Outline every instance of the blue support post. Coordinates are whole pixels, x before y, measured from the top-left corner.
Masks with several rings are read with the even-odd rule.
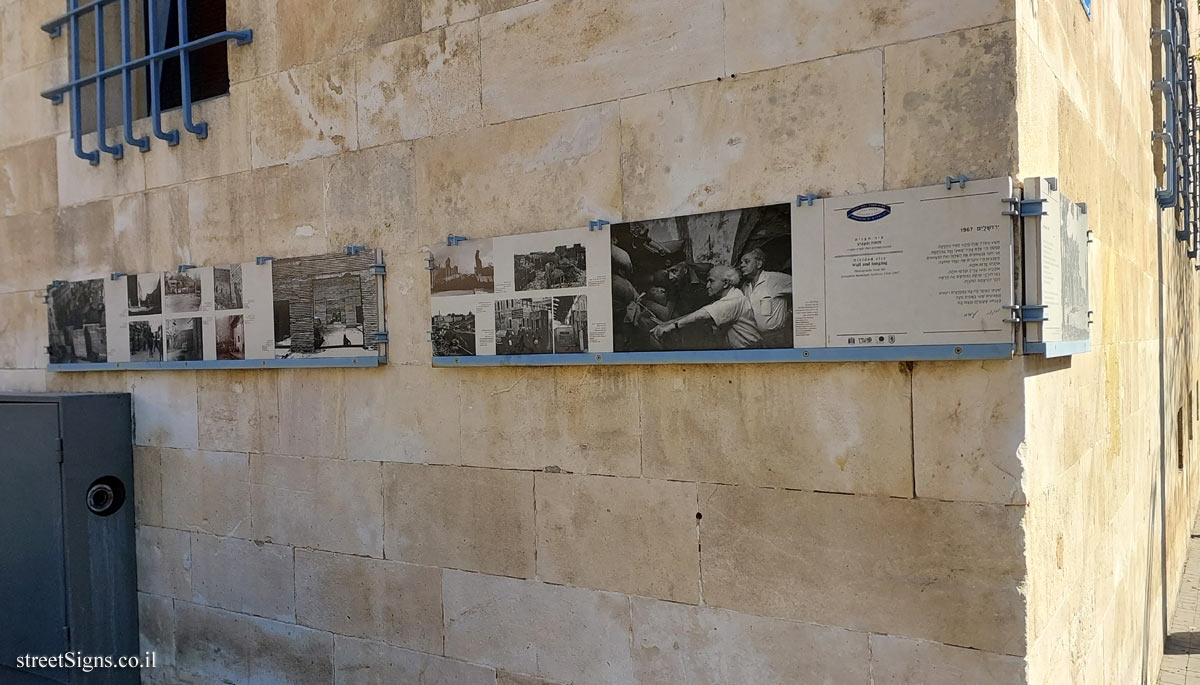
[[[125,143],[137,147],[144,153],[150,149],[150,142],[148,137],[134,137],[132,125],[133,120],[132,101],[132,72],[128,67],[122,70],[124,134]],[[130,15],[129,0],[120,0],[122,53],[122,65],[128,65],[131,60]]]
[[[188,49],[180,52],[181,91],[183,123],[185,129],[202,140],[208,136],[208,125],[205,121],[193,122],[190,65],[190,57]],[[187,15],[187,0],[177,0],[177,24],[179,37],[178,44],[183,45],[189,42]]]
[[[154,136],[167,142],[170,147],[179,144],[179,134],[177,130],[167,131],[162,130],[160,93],[159,89],[161,81],[162,57],[159,51],[164,47],[158,44],[158,34],[157,17],[153,7],[149,7],[147,13],[147,25],[151,44],[149,58],[150,82],[149,86],[150,92],[152,127]]]
[[[85,151],[82,142],[82,115],[80,97],[80,85],[74,85],[71,89],[71,121],[74,152],[76,156],[87,161],[93,165],[99,164],[99,151]],[[69,19],[71,39],[70,70],[72,81],[77,83],[79,79],[80,67],[78,24],[78,16],[72,13]],[[68,11],[75,10],[77,6],[78,0],[68,0]]]
[[[123,158],[123,147],[119,144],[110,146],[107,141],[107,111],[105,79],[100,78],[96,80],[97,132],[97,140],[99,150],[110,155],[115,159]],[[98,72],[105,70],[104,43],[104,28],[103,5],[97,5],[93,14],[94,24],[96,67]]]

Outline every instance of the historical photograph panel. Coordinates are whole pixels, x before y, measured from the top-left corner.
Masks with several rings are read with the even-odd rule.
[[[240,360],[245,359],[245,336],[243,318],[240,314],[229,316],[219,316],[215,317],[216,337],[217,360]]]
[[[552,331],[554,297],[498,300],[495,305],[495,342],[497,355],[537,354],[548,354],[553,352]]]
[[[434,296],[463,295],[494,292],[494,279],[495,273],[491,240],[465,241],[455,246],[439,246],[431,249],[433,264],[431,271],[431,291]]]
[[[514,268],[515,290],[520,291],[581,287],[586,285],[586,249],[581,243],[577,242],[569,245],[558,245],[549,250],[514,255]]]
[[[790,205],[777,205],[615,225],[611,226],[612,251],[612,292],[614,351],[705,350],[793,347]]]
[[[130,275],[126,277],[128,292],[128,312],[129,316],[154,315],[163,313],[162,302],[162,282],[161,273]]]
[[[168,314],[196,312],[200,310],[202,291],[201,280],[198,270],[192,269],[182,272],[164,272],[164,295],[163,299],[164,311]]]
[[[552,298],[552,311],[553,315],[552,330],[553,350],[555,354],[579,353],[588,351],[588,331],[587,298],[584,294],[573,296],[559,296]]]
[[[203,360],[203,342],[202,319],[198,317],[190,318],[167,319],[164,325],[164,361],[198,361]]]
[[[243,295],[242,264],[237,264],[213,267],[214,281],[214,303],[217,310],[243,309]]]
[[[61,283],[51,287],[48,292],[49,330],[49,362],[58,364],[107,361],[107,338],[104,295],[104,280],[95,280]]]
[[[476,319],[473,300],[458,298],[444,298],[433,301],[431,337],[435,356],[473,356],[477,354],[476,337]]]
[[[272,281],[276,356],[284,358],[359,356],[377,351],[376,334],[379,330],[378,280],[371,270],[374,260],[373,252],[367,251],[354,255],[334,254],[300,258],[273,260],[272,265]]]
[[[130,361],[143,362],[162,362],[163,337],[161,321],[155,320],[150,321],[131,321],[128,326],[129,334]]]

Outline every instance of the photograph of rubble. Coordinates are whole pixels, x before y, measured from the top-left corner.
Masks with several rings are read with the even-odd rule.
[[[48,289],[49,331],[49,362],[57,364],[70,363],[107,362],[107,337],[103,279],[55,284]]]
[[[379,291],[378,280],[371,270],[375,256],[369,251],[353,255],[337,254],[274,260],[272,264],[273,313],[276,356],[282,358],[359,356],[377,351],[376,334],[379,330]]]

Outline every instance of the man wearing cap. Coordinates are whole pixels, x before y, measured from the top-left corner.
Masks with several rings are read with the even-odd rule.
[[[761,338],[751,306],[745,295],[738,287],[741,277],[738,270],[728,266],[715,266],[709,271],[706,283],[708,295],[717,299],[678,319],[657,326],[650,332],[657,341],[665,334],[689,325],[706,323],[717,327],[724,336],[728,349],[743,349],[761,347]]]

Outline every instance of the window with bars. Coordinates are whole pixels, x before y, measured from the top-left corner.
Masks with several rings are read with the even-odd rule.
[[[180,140],[179,130],[163,130],[162,112],[170,108],[181,107],[183,129],[201,139],[208,136],[208,123],[194,120],[193,105],[197,101],[229,92],[225,42],[233,40],[240,46],[252,41],[251,29],[227,30],[225,0],[67,0],[67,12],[41,26],[54,39],[69,39],[69,81],[41,93],[57,105],[69,99],[71,110],[71,133],[76,156],[98,165],[102,152],[120,160],[127,144],[145,152],[150,146],[150,137],[134,135],[133,120],[149,115],[152,136],[175,146]],[[83,134],[96,131],[96,149],[84,149]],[[108,127],[121,120],[120,140],[109,140]]]

